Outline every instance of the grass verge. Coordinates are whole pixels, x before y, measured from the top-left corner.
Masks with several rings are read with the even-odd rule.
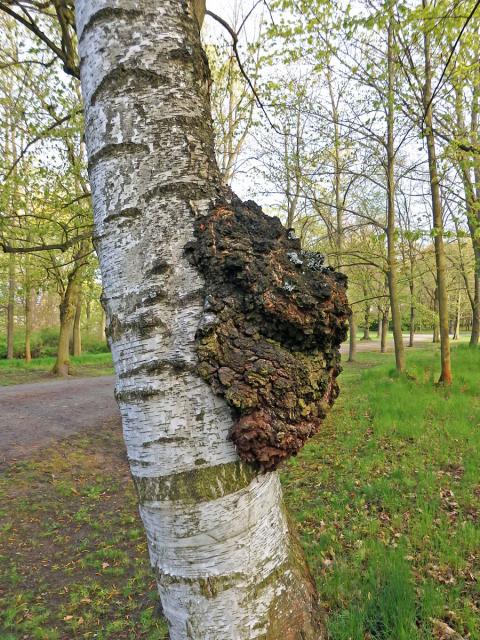
[[[5,386],[24,383],[53,380],[58,379],[50,374],[55,362],[55,357],[43,357],[33,359],[30,363],[26,363],[23,359],[5,360],[0,360],[0,386]],[[108,351],[108,353],[87,353],[78,357],[71,357],[72,371],[72,375],[82,377],[113,375],[113,367],[111,355]]]
[[[300,456],[291,462],[283,475],[287,501],[297,520],[310,565],[329,614],[329,629],[333,640],[425,640],[462,637],[476,640],[480,639],[480,477],[480,350],[461,345],[453,349],[454,385],[450,388],[434,386],[439,374],[439,354],[433,347],[408,353],[408,371],[406,376],[398,376],[393,368],[393,357],[380,354],[359,353],[357,365],[347,366],[342,378],[342,393],[321,434],[307,445]],[[446,636],[447,628],[456,631],[460,636]]]

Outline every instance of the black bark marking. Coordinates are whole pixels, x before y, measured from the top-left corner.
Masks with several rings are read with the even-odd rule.
[[[166,183],[157,185],[145,193],[144,199],[147,203],[156,198],[175,196],[182,200],[196,200],[208,197],[210,193],[209,187],[192,181],[170,181]]]
[[[176,360],[163,360],[159,359],[133,367],[127,371],[119,375],[119,378],[123,379],[127,379],[139,374],[154,375],[158,375],[166,371],[177,376],[187,373],[191,373],[195,371],[195,366],[189,362],[178,359]]]
[[[121,322],[116,315],[113,315],[106,329],[106,335],[109,340],[116,342],[128,332],[134,332],[138,336],[145,338],[161,332],[164,335],[170,335],[170,329],[163,320],[159,317],[158,313],[152,310],[146,310],[134,317]]]
[[[104,91],[108,94],[108,98],[110,101],[114,90],[118,90],[123,95],[130,93],[138,95],[139,89],[146,85],[151,88],[169,85],[171,81],[169,77],[165,75],[159,74],[151,70],[138,67],[128,67],[120,65],[105,75],[94,91],[91,97],[91,106],[95,105],[98,98]]]
[[[148,277],[155,275],[162,275],[168,272],[171,268],[169,264],[166,260],[160,258],[155,260],[149,269],[147,273]]]
[[[95,153],[91,155],[88,164],[88,170],[91,171],[98,162],[106,158],[111,158],[125,155],[129,155],[139,153],[149,153],[149,145],[130,142],[124,142],[116,144],[111,143],[104,146]]]
[[[195,222],[196,240],[185,247],[189,258],[200,270],[205,280],[206,297],[203,316],[197,334],[198,373],[231,405],[235,420],[231,435],[242,460],[260,465],[263,470],[275,469],[284,459],[297,453],[309,437],[318,431],[329,407],[338,395],[337,377],[341,370],[339,348],[347,333],[347,320],[350,312],[346,294],[346,277],[323,264],[323,257],[316,253],[302,251],[299,240],[283,227],[279,219],[266,216],[254,202],[243,203],[235,196],[231,201],[221,200],[209,213]]]
[[[105,7],[91,15],[88,21],[85,25],[79,38],[80,43],[83,39],[85,34],[96,24],[102,22],[110,23],[112,19],[116,19],[120,17],[124,17],[128,20],[136,19],[143,15],[142,10]]]
[[[130,207],[121,210],[117,212],[114,212],[105,217],[104,223],[108,223],[114,221],[114,220],[125,221],[129,219],[133,219],[142,215],[142,211],[135,207]]]
[[[159,397],[164,395],[164,391],[159,389],[155,389],[150,387],[145,387],[143,388],[117,391],[117,388],[115,391],[115,397],[117,402],[126,403],[133,403],[139,401],[143,401],[151,399],[155,397]]]

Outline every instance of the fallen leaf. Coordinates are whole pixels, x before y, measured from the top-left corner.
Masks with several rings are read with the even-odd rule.
[[[436,619],[432,619],[433,627],[433,632],[437,640],[464,640],[464,638],[448,625],[441,621]]]

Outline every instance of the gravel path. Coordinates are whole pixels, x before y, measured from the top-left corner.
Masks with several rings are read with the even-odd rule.
[[[369,341],[357,341],[357,352],[371,352],[380,351],[380,340],[376,339],[373,339]],[[415,337],[414,347],[423,344],[432,342],[432,334],[416,334]],[[348,340],[341,345],[341,354],[348,354],[349,349]],[[393,352],[393,339],[389,338],[387,341],[387,352]],[[403,335],[405,347],[408,347],[409,336],[405,334]]]
[[[119,418],[119,412],[113,395],[114,377],[97,377],[95,378],[77,378],[54,381],[24,384],[0,388],[0,466],[28,454],[53,442],[87,430],[101,427],[106,421]]]

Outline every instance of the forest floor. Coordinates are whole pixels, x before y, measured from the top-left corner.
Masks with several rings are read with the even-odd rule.
[[[453,348],[454,383],[450,390],[434,385],[438,374],[438,346],[408,351],[408,375],[399,377],[394,371],[392,354],[358,353],[358,363],[346,366],[341,380],[342,394],[321,431],[281,473],[288,505],[297,521],[305,549],[327,611],[331,640],[437,640],[466,638],[480,640],[480,482],[477,471],[480,466],[480,350],[461,345]],[[92,431],[71,437],[8,466],[0,476],[0,638],[4,640],[141,639],[158,640],[168,638],[165,622],[155,615],[156,594],[118,422],[113,420]]]
[[[59,379],[50,373],[55,363],[55,357],[42,357],[33,359],[31,362],[27,363],[22,359],[7,360],[2,358],[0,361],[0,387],[26,383],[54,381]],[[87,353],[81,356],[71,358],[71,371],[73,377],[93,377],[109,375],[113,375],[113,371],[112,358],[110,352],[104,353]]]

